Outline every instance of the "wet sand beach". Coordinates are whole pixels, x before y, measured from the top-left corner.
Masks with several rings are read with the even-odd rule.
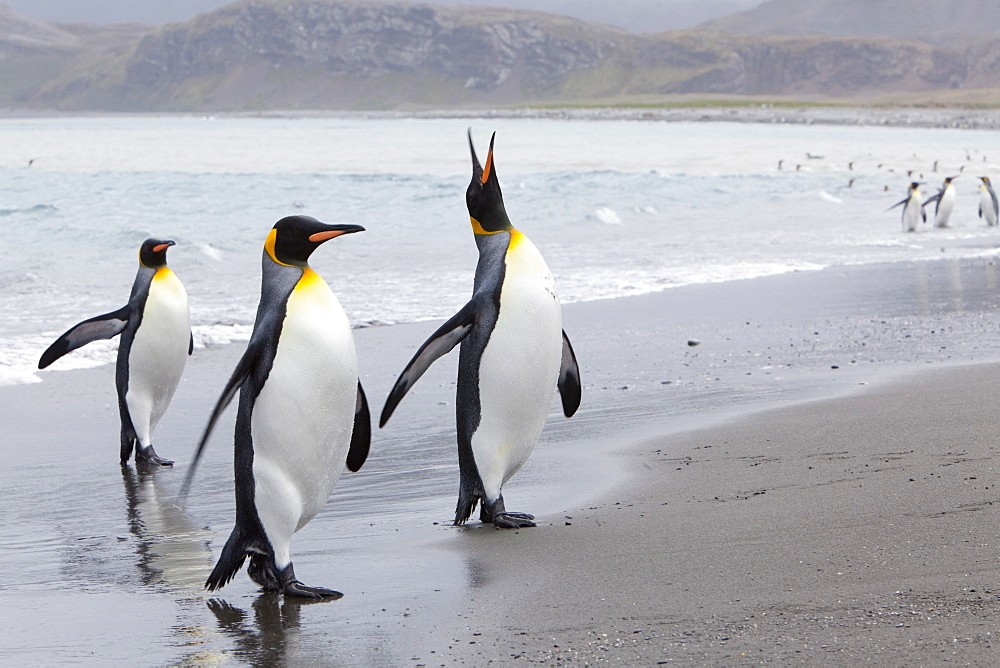
[[[997,476],[999,364],[909,374],[877,389],[770,411],[708,429],[651,439],[622,454],[630,481],[586,506],[568,507],[542,531],[523,531],[513,538],[475,528],[462,546],[454,545],[477,575],[461,615],[463,627],[439,631],[436,646],[449,648],[425,659],[443,664],[521,661],[561,665],[659,665],[741,665],[761,663],[780,665],[943,665],[993,665],[1000,647],[1000,561],[996,531],[1000,493]]]
[[[989,663],[996,653],[998,556],[996,548],[996,401],[1000,372],[996,313],[1000,267],[986,259],[832,269],[671,290],[639,297],[566,305],[563,315],[584,373],[583,406],[571,421],[554,411],[534,457],[504,488],[509,508],[537,514],[539,528],[504,532],[476,523],[450,528],[458,479],[453,430],[455,359],[441,360],[413,389],[386,428],[374,433],[371,458],[359,474],[345,474],[325,509],[291,544],[297,574],[304,582],[342,590],[340,601],[306,605],[259,593],[243,573],[218,593],[200,588],[232,525],[231,412],[216,431],[185,508],[175,505],[176,494],[211,406],[243,349],[239,344],[195,351],[173,405],[157,431],[157,451],[178,461],[174,470],[144,472],[117,464],[117,417],[111,368],[45,373],[41,384],[0,388],[5,460],[0,472],[0,543],[8,577],[0,586],[0,649],[5,661],[160,665],[187,662],[388,665],[545,661],[549,663],[668,662],[722,665],[762,662]],[[363,382],[376,415],[396,374],[438,322],[356,329]]]

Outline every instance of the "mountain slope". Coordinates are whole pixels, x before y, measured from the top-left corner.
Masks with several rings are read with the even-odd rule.
[[[159,28],[54,26],[49,45],[19,52],[21,72],[38,71],[34,80],[23,74],[15,95],[7,78],[0,77],[0,105],[40,108],[131,111],[253,111],[271,109],[410,109],[535,104],[603,104],[681,94],[794,96],[824,99],[894,92],[922,92],[966,88],[1000,89],[1000,38],[984,39],[958,49],[914,40],[851,39],[817,36],[760,36],[697,30],[638,36],[616,28],[538,12],[354,0],[243,0],[192,20]],[[0,39],[0,74],[6,73],[6,48]],[[830,0],[803,1],[814,8]],[[0,14],[0,36],[8,34]]]
[[[958,39],[991,35],[1000,30],[1000,5],[992,0],[770,0],[752,9],[704,23],[701,27],[705,29],[756,35],[824,35],[857,38],[916,38],[935,43],[945,44]]]

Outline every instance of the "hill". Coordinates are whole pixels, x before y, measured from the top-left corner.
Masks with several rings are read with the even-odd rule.
[[[0,106],[15,108],[126,111],[255,111],[271,109],[393,109],[654,102],[675,95],[778,96],[822,99],[972,89],[1000,90],[1000,38],[992,36],[957,47],[900,39],[809,36],[764,36],[693,29],[642,36],[607,26],[540,12],[353,0],[244,0],[186,22],[161,27],[50,25],[0,11]],[[802,3],[817,6],[833,0],[813,0]]]
[[[1000,6],[993,0],[841,0],[769,0],[754,8],[702,24],[702,29],[756,35],[823,35],[856,38],[914,38],[942,45],[995,34],[1000,30]]]

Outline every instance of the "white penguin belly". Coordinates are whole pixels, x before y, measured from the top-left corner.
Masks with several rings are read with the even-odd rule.
[[[922,208],[919,199],[919,195],[911,198],[905,205],[903,216],[904,224],[907,231],[915,231],[922,219]]]
[[[254,456],[255,504],[264,529],[274,548],[279,569],[288,563],[287,548],[291,535],[315,516],[323,506],[344,468],[352,434],[358,383],[357,362],[354,340],[347,318],[338,300],[320,276],[308,270],[288,299],[286,314],[270,373],[254,404],[251,422]]]
[[[501,487],[524,463],[534,448],[548,415],[557,380],[561,361],[562,339],[561,311],[551,274],[541,255],[528,239],[514,232],[506,258],[506,272],[501,292],[499,317],[480,361],[479,378],[481,420],[472,438],[472,449],[488,502],[493,503],[500,494]]]
[[[936,226],[941,227],[946,227],[948,223],[953,210],[956,196],[954,187],[949,185],[942,194],[937,211],[935,221]]]
[[[992,198],[985,186],[980,186],[980,195],[981,199],[980,203],[980,207],[983,217],[989,226],[993,226],[997,224],[997,216],[993,206]]]
[[[190,318],[187,294],[181,282],[171,270],[161,267],[154,276],[151,282],[140,325],[135,333],[128,359],[128,385],[126,393],[126,403],[139,443],[144,447],[150,445],[152,432],[168,406],[179,383],[188,355],[191,331]]]

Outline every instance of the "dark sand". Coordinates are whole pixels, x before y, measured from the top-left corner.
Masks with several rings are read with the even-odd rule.
[[[714,428],[652,439],[623,453],[630,481],[584,507],[568,507],[542,531],[523,531],[512,537],[477,529],[452,550],[462,552],[472,573],[470,601],[461,608],[461,627],[441,629],[421,658],[441,663],[525,660],[552,663],[642,665],[665,663],[720,665],[763,663],[937,665],[949,660],[965,665],[994,665],[1000,655],[1000,560],[996,530],[1000,505],[997,398],[1000,387],[1000,365],[984,365],[910,375],[886,386],[830,401],[811,402],[727,422]]]
[[[46,373],[42,384],[0,388],[5,460],[0,472],[0,548],[7,577],[0,585],[0,654],[6,662],[169,664],[189,662],[384,665],[544,661],[548,663],[772,663],[991,664],[998,654],[1000,572],[996,542],[995,409],[1000,380],[997,308],[1000,267],[984,259],[839,269],[672,290],[654,295],[566,306],[564,320],[580,359],[585,382],[583,408],[571,421],[554,413],[533,459],[504,489],[509,508],[538,514],[539,528],[505,532],[478,524],[449,528],[457,482],[453,429],[454,359],[441,361],[410,393],[386,429],[375,433],[372,457],[359,474],[345,474],[326,509],[292,543],[293,558],[302,581],[345,591],[340,601],[309,605],[258,594],[244,573],[215,595],[200,588],[232,525],[231,417],[218,430],[184,510],[173,501],[208,412],[243,347],[198,350],[157,436],[157,449],[179,461],[175,471],[119,470],[112,368]],[[395,376],[436,322],[357,330],[363,378],[375,414]]]

